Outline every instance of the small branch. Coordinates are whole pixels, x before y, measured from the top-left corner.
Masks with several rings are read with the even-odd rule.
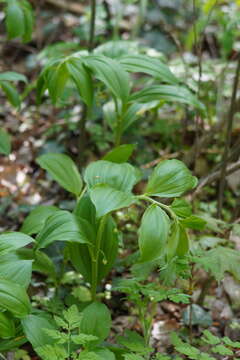
[[[45,0],[45,2],[57,7],[58,7],[64,10],[72,12],[78,14],[83,14],[84,12],[84,6],[80,4],[77,4],[73,2],[69,2],[68,0]]]
[[[231,99],[230,111],[229,112],[227,127],[226,140],[224,151],[222,159],[222,167],[220,173],[220,180],[219,189],[218,200],[217,213],[218,217],[221,217],[223,202],[223,196],[225,187],[227,168],[228,157],[231,143],[231,137],[234,118],[235,112],[235,106],[237,94],[240,72],[240,53],[238,56],[238,60],[235,75],[232,94]]]
[[[222,169],[219,169],[221,170],[216,171],[205,177],[199,181],[199,184],[193,194],[193,198],[194,197],[199,194],[201,190],[204,186],[208,185],[217,180],[221,178]],[[227,166],[225,176],[229,175],[240,169],[240,160],[236,162]]]
[[[95,29],[96,17],[96,0],[91,0],[91,12],[90,29],[89,38],[88,49],[90,53],[93,50],[94,46]]]

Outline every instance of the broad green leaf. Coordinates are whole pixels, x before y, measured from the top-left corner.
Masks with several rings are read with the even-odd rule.
[[[23,318],[30,313],[31,309],[31,305],[27,294],[25,288],[16,283],[9,280],[6,280],[2,278],[0,278],[0,307],[9,311],[16,317],[21,318]]]
[[[166,197],[174,197],[181,196],[185,192],[195,187],[197,183],[197,178],[191,175],[190,170],[186,167],[184,163],[175,159],[170,160],[165,160],[159,163],[157,167],[154,170],[149,179],[145,192],[149,195],[153,196]]]
[[[5,255],[7,253],[11,252],[27,245],[34,241],[34,239],[27,235],[20,232],[7,232],[9,233],[4,233],[0,235],[0,252],[1,256]]]
[[[167,254],[168,260],[172,259],[176,254],[179,243],[180,235],[180,228],[178,223],[174,221],[171,227],[171,230],[170,235],[168,239],[167,246]]]
[[[109,349],[105,348],[100,348],[93,351],[95,352],[93,353],[97,354],[100,358],[98,359],[105,360],[116,360],[116,358],[113,352],[112,353]]]
[[[23,37],[23,41],[25,42],[29,42],[31,40],[32,36],[34,21],[33,13],[32,8],[30,4],[27,0],[22,0],[21,5],[22,5],[22,9],[24,13],[24,23],[25,29]]]
[[[126,192],[130,192],[138,180],[139,178],[137,173],[134,167],[129,164],[125,163],[119,164],[104,160],[100,160],[92,163],[88,166],[85,172],[84,179],[88,186],[90,188],[97,184],[107,184],[116,189],[122,191]]]
[[[178,84],[179,81],[170,70],[169,67],[160,60],[146,55],[138,54],[136,55],[128,55],[121,58],[120,62],[127,71],[132,72],[136,72],[148,74],[156,79],[158,79],[170,84]]]
[[[98,302],[94,302],[86,307],[83,311],[82,314],[81,328],[80,326],[81,333],[93,335],[99,339],[94,344],[100,343],[107,338],[110,332],[111,324],[111,315],[109,309],[103,304]]]
[[[0,338],[5,339],[11,338],[15,336],[15,325],[13,319],[12,319],[10,314],[6,312],[0,312]]]
[[[9,134],[3,129],[0,128],[0,153],[4,154],[5,155],[9,155],[11,151],[11,138]]]
[[[196,230],[203,230],[205,228],[206,222],[205,220],[201,218],[194,215],[192,215],[188,217],[182,220],[181,219],[181,223],[184,227]]]
[[[81,96],[84,102],[91,108],[93,104],[93,84],[91,76],[88,70],[83,64],[81,60],[76,58],[72,57],[66,63],[67,68],[69,73],[77,88],[80,96]]]
[[[96,208],[97,217],[101,217],[113,211],[126,207],[130,206],[134,201],[134,196],[131,195],[122,191],[117,190],[106,184],[98,184],[90,189],[90,197]]]
[[[118,236],[117,229],[116,225],[111,216],[108,216],[104,229],[101,243],[101,247],[99,256],[98,269],[98,283],[107,275],[113,266],[118,252]],[[73,265],[78,272],[82,274],[84,278],[87,282],[91,283],[92,278],[91,257],[89,251],[89,247],[85,244],[75,244],[71,243],[68,247],[70,255],[70,259]],[[95,236],[91,241],[94,247],[98,226],[99,225],[96,218],[96,211],[95,207],[91,201],[88,195],[82,198],[78,204],[77,208],[75,212],[77,217],[82,219],[86,221],[95,232]]]
[[[66,84],[69,78],[69,75],[67,67],[65,63],[60,62],[57,66],[52,66],[46,74],[46,76],[48,87],[49,93],[51,97],[53,103],[56,104],[57,102],[61,97],[64,91],[65,87]]]
[[[18,108],[20,106],[21,102],[19,95],[14,85],[7,81],[0,81],[0,85],[3,91],[7,97],[8,100],[13,106]]]
[[[176,254],[181,257],[187,254],[189,250],[189,240],[187,232],[185,228],[180,224],[178,224],[179,229],[178,232],[178,246],[176,250]]]
[[[31,212],[24,221],[22,226],[21,228],[21,232],[22,232],[29,235],[36,234],[40,231],[41,231],[48,217],[55,213],[55,212],[59,210],[57,207],[53,206],[46,206],[42,205],[37,207],[33,210]]]
[[[32,270],[32,265],[33,259],[29,260],[30,259],[26,259],[17,253],[13,252],[15,253],[11,253],[1,256],[0,259],[0,273],[2,278],[12,281],[26,288],[27,287],[29,286],[31,280]]]
[[[165,249],[167,241],[170,225],[170,221],[166,213],[157,205],[153,204],[146,210],[141,221],[141,224],[139,232],[139,236],[140,260],[142,262],[151,261],[156,259],[160,257]]]
[[[81,192],[82,188],[82,181],[81,176],[75,164],[71,158],[64,154],[56,153],[48,153],[41,156],[37,158],[37,163],[44,169],[48,171],[48,172],[53,178],[56,181],[66,190],[78,196]]]
[[[106,154],[103,158],[103,160],[104,160],[116,163],[124,163],[128,161],[132,154],[135,148],[135,145],[131,144],[124,144],[115,148]]]
[[[33,271],[39,272],[51,278],[56,278],[56,272],[55,267],[53,262],[48,256],[48,255],[41,251],[36,251],[32,249],[26,248],[22,249],[21,249],[16,253],[19,255],[24,259],[33,261],[32,268]]]
[[[16,0],[11,0],[7,2],[6,15],[6,25],[9,39],[14,39],[12,38],[20,37],[24,34],[25,28],[24,17],[24,13],[19,2]]]
[[[85,57],[84,61],[86,65],[93,70],[99,80],[103,82],[108,89],[112,92],[114,96],[120,99],[125,104],[128,100],[130,89],[130,80],[128,75],[121,64],[120,64],[115,60],[109,58],[102,55],[92,55]]]
[[[171,204],[171,208],[177,216],[184,218],[187,217],[191,216],[192,211],[191,208],[190,204],[185,200],[183,199],[174,199],[173,203]]]
[[[22,81],[26,83],[27,83],[27,79],[26,76],[23,75],[19,73],[11,71],[7,71],[7,72],[0,73],[0,81]]]
[[[81,219],[77,219],[75,215],[67,211],[59,210],[49,217],[46,222],[45,225],[36,238],[37,245],[37,249],[46,247],[55,241],[65,241],[81,243],[88,243],[93,235],[93,231],[89,225],[85,220]]]
[[[196,108],[204,112],[205,107],[188,89],[182,86],[166,85],[151,85],[137,92],[132,94],[130,98],[131,102],[147,103],[155,100],[162,101],[162,100],[172,102],[177,102],[187,104]]]
[[[45,329],[49,329],[54,330],[55,328],[51,321],[46,317],[44,316],[45,314],[44,313],[40,315],[29,315],[25,317],[25,318],[21,320],[23,330],[27,338],[32,345],[35,350],[38,347],[43,346],[47,344],[52,344],[56,341],[50,337],[44,330]]]

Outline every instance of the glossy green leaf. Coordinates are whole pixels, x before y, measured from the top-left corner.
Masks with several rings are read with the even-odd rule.
[[[41,231],[48,217],[55,213],[55,212],[59,210],[57,207],[53,206],[46,206],[42,205],[37,207],[33,210],[31,212],[24,221],[22,226],[21,228],[21,232],[22,232],[29,235],[36,234],[40,231]]]
[[[81,219],[77,219],[75,215],[67,211],[59,210],[49,217],[46,222],[45,225],[36,238],[37,246],[38,249],[46,247],[55,241],[65,241],[81,243],[88,243],[93,235],[92,234],[92,229],[85,220]]]
[[[51,321],[46,317],[43,312],[43,314],[37,315],[29,315],[27,316],[23,319],[21,321],[24,333],[29,341],[35,349],[38,347],[43,346],[47,344],[52,344],[56,341],[50,337],[43,329],[47,329],[54,330],[55,328]]]
[[[173,203],[171,204],[171,208],[177,216],[184,218],[190,216],[192,212],[190,204],[185,200],[183,199],[174,199]]]
[[[57,102],[61,97],[64,91],[67,82],[69,78],[69,75],[68,70],[65,63],[61,63],[61,61],[58,65],[54,66],[52,66],[46,74],[46,76],[48,87],[49,93],[53,103],[56,104]]]
[[[26,0],[22,0],[21,2],[22,8],[24,15],[24,23],[25,29],[23,37],[23,41],[25,42],[29,42],[31,40],[32,36],[33,29],[34,23],[34,18],[32,8],[30,3]]]
[[[108,216],[104,229],[101,244],[98,266],[98,283],[107,275],[113,266],[118,253],[118,234],[116,225],[111,216]],[[91,283],[92,278],[91,255],[90,257],[89,247],[85,244],[74,244],[72,243],[68,246],[70,255],[70,259],[73,265],[78,272],[82,274],[84,278],[87,282]],[[95,207],[91,201],[89,195],[83,197],[79,203],[75,212],[78,218],[80,218],[88,222],[95,233],[95,237],[91,239],[92,244],[95,245],[96,236],[99,224],[96,218],[96,211]]]
[[[131,144],[124,144],[117,147],[116,147],[105,155],[103,158],[103,160],[104,160],[116,163],[124,163],[128,161],[132,154],[135,148],[135,145]]]
[[[4,313],[0,312],[0,338],[5,339],[11,338],[15,336],[15,326],[14,322],[9,313],[5,312]]]
[[[7,2],[6,15],[6,25],[9,39],[12,39],[17,37],[21,37],[24,33],[25,29],[24,18],[24,13],[19,2],[16,0],[10,0]]]
[[[27,294],[25,288],[16,283],[9,280],[6,280],[2,278],[0,278],[0,307],[9,311],[16,317],[21,318],[23,318],[30,313],[31,309],[31,305]]]
[[[205,228],[206,222],[205,220],[201,218],[194,215],[192,215],[188,217],[182,220],[181,219],[181,223],[184,227],[196,230],[203,230]]]
[[[161,256],[166,246],[170,225],[170,220],[166,213],[157,205],[153,204],[146,210],[141,221],[141,224],[139,232],[140,261],[143,262],[155,260]]]
[[[79,94],[82,98],[85,103],[90,107],[92,107],[93,103],[93,94],[94,96],[93,88],[93,84],[92,79],[90,73],[86,67],[83,64],[81,60],[73,57],[68,60],[66,64],[68,71],[78,90]]]
[[[78,196],[81,192],[82,188],[82,181],[81,176],[75,164],[71,158],[64,154],[56,153],[47,153],[37,158],[37,163],[44,169],[48,171],[48,172],[53,178],[56,181],[65,189],[70,192]]]
[[[88,186],[90,188],[97,184],[107,184],[116,189],[122,191],[126,192],[130,192],[138,180],[139,178],[137,173],[134,167],[129,164],[125,163],[119,164],[104,160],[100,160],[92,163],[88,166],[85,172],[84,179]]]
[[[18,81],[22,81],[26,83],[27,83],[27,79],[26,76],[23,75],[19,73],[11,71],[7,71],[7,72],[0,73],[0,81],[12,81],[16,82]]]
[[[27,260],[31,260],[32,264],[32,270],[40,273],[46,275],[51,278],[56,278],[56,273],[55,266],[53,262],[49,257],[48,255],[43,252],[38,250],[36,251],[32,249],[26,248],[22,248],[24,249],[21,249],[17,252],[18,256],[21,256],[21,258]]]
[[[178,242],[178,246],[176,250],[176,254],[179,256],[183,256],[187,254],[189,250],[189,241],[188,234],[185,228],[180,224],[179,223]]]
[[[159,163],[151,175],[148,182],[145,192],[149,195],[153,196],[166,197],[176,197],[181,195],[188,190],[190,190],[197,185],[197,178],[191,175],[190,170],[186,167],[184,163],[175,159],[170,160],[165,160]]]
[[[120,99],[124,103],[126,103],[128,99],[130,90],[130,81],[129,77],[127,73],[121,65],[115,60],[109,58],[102,55],[91,55],[85,58],[85,64],[93,70],[99,80],[103,82],[108,89],[112,92],[114,96]]]
[[[179,243],[180,237],[180,230],[179,223],[178,223],[174,221],[172,224],[170,231],[170,234],[167,243],[167,254],[168,260],[172,259],[176,254]]]
[[[98,359],[105,360],[116,360],[116,358],[113,352],[112,353],[109,349],[105,348],[100,348],[93,351],[95,352],[93,353],[97,354],[100,358]]]
[[[94,302],[85,308],[82,313],[82,319],[80,329],[82,333],[96,336],[98,339],[95,343],[100,343],[107,338],[110,332],[111,324],[111,315],[109,309],[103,304],[98,302]]]
[[[29,260],[30,259],[25,259],[20,255],[18,253],[14,252],[15,253],[10,253],[0,257],[0,273],[2,278],[12,281],[24,287],[28,287],[31,281],[32,269],[32,265],[33,259]]]
[[[7,232],[9,233],[4,233],[0,235],[0,252],[1,256],[25,246],[29,244],[34,241],[34,239],[27,235],[20,232]]]
[[[3,129],[0,128],[0,153],[4,154],[5,155],[9,155],[11,151],[11,138],[9,134]]]
[[[169,67],[160,60],[146,55],[140,54],[129,55],[125,56],[120,59],[120,63],[124,66],[125,70],[132,72],[136,72],[148,74],[156,79],[158,79],[170,84],[178,84],[179,81],[170,70]]]
[[[21,102],[19,95],[14,85],[7,81],[2,81],[1,80],[0,85],[3,91],[7,97],[8,101],[12,104],[11,105],[18,108],[20,106]]]
[[[177,102],[187,104],[196,108],[204,112],[205,107],[188,89],[182,86],[166,85],[152,85],[145,88],[131,95],[130,99],[132,102],[147,103],[155,100],[162,101],[162,100],[172,102]]]
[[[98,184],[90,189],[90,197],[96,208],[97,217],[101,217],[113,211],[126,207],[130,206],[134,201],[134,196],[131,195],[122,191],[117,190],[106,184]]]

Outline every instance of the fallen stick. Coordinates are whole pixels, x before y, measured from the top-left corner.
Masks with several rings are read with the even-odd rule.
[[[84,13],[84,6],[80,4],[77,4],[73,2],[69,2],[68,0],[45,0],[45,2],[50,4],[52,5],[60,8],[77,14],[81,14]]]

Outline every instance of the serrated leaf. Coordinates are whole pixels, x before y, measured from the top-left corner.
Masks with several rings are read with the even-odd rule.
[[[226,272],[231,273],[236,279],[240,280],[239,266],[240,262],[240,252],[226,247],[218,246],[218,247],[210,250],[206,252],[201,257],[194,259],[197,263],[204,267],[205,270],[210,272],[214,276],[217,281],[219,281],[223,279]]]
[[[66,190],[78,196],[81,192],[82,188],[82,181],[81,176],[75,164],[71,158],[64,154],[56,153],[48,153],[41,156],[37,158],[37,163],[44,169],[48,171],[48,172],[53,178],[56,181]]]
[[[170,160],[165,160],[159,163],[152,173],[150,177],[145,191],[148,195],[152,196],[167,197],[176,197],[181,195],[185,192],[195,187],[197,183],[197,178],[191,175],[190,170],[186,167],[184,163],[175,159]]]
[[[21,318],[23,318],[30,313],[31,309],[31,305],[27,294],[25,288],[9,280],[6,280],[2,278],[0,278],[0,307],[9,311],[16,317]]]
[[[20,230],[24,233],[29,235],[36,234],[41,231],[48,217],[55,213],[55,212],[59,210],[57,207],[53,206],[47,206],[42,205],[38,206],[33,210],[31,212],[24,221],[22,226]]]
[[[178,84],[179,81],[170,70],[169,67],[160,60],[146,55],[139,54],[133,55],[128,55],[121,58],[120,62],[127,71],[132,72],[136,72],[148,74],[156,79],[158,79],[170,84]]]
[[[90,197],[96,208],[97,217],[101,217],[113,211],[126,207],[130,206],[134,201],[134,196],[131,195],[122,191],[117,190],[106,184],[97,184],[90,189]]]
[[[9,134],[3,129],[0,128],[0,153],[4,154],[5,155],[9,155],[11,151],[11,138]]]
[[[153,351],[153,349],[149,347],[146,347],[146,344],[144,338],[134,331],[126,330],[124,334],[124,336],[119,336],[118,335],[117,340],[119,344],[124,346],[125,347],[129,350],[143,355],[143,354],[147,354]]]
[[[232,356],[234,354],[232,350],[221,344],[219,345],[218,345],[214,347],[212,347],[212,351],[215,353],[217,353],[224,356]]]
[[[221,341],[219,337],[215,336],[208,330],[204,330],[203,333],[204,337],[202,337],[202,340],[206,343],[212,345],[216,345],[220,343]]]
[[[79,334],[77,335],[73,335],[72,334],[71,339],[75,344],[85,346],[93,341],[95,341],[99,339],[96,336],[84,334]]]
[[[157,205],[153,204],[146,210],[143,216],[139,232],[139,236],[140,260],[141,262],[150,261],[154,260],[158,258],[162,255],[165,248],[168,236],[170,226],[170,222],[169,218],[165,212]]]

